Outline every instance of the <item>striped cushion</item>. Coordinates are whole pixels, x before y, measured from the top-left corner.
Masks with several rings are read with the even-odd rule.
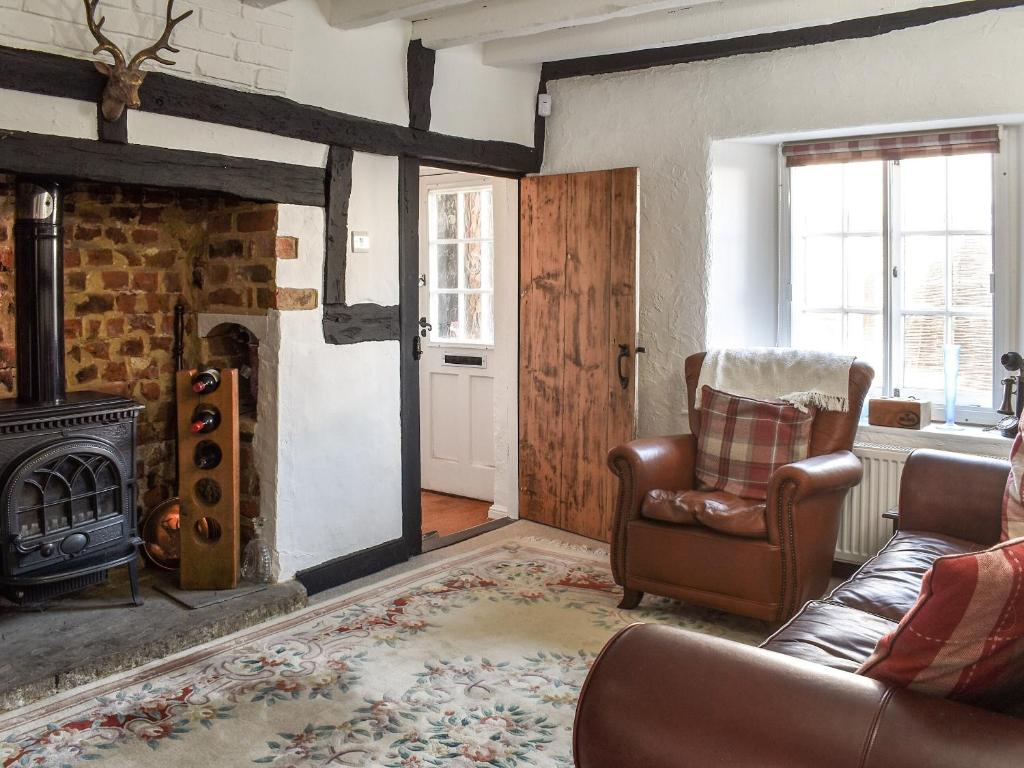
[[[1002,530],[1002,541],[1014,538],[1024,537],[1024,505],[1022,501],[1021,492],[1024,487],[1024,453],[1021,449],[1022,445],[1022,437],[1020,428],[1011,448],[1010,457],[1011,468],[1003,501]],[[1023,418],[1020,425],[1024,425]]]
[[[1014,539],[978,553],[940,557],[925,575],[917,601],[893,632],[881,639],[871,657],[857,670],[863,675],[899,686],[999,710],[1015,708],[1024,700],[1024,539]]]
[[[701,393],[701,425],[695,474],[704,487],[720,490],[745,498],[766,499],[770,477],[777,468],[807,458],[815,410],[804,413],[787,403],[759,401],[732,395],[704,386]]]

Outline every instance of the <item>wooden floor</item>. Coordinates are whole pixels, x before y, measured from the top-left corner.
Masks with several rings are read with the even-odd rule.
[[[490,502],[454,496],[423,490],[421,494],[422,514],[422,533],[427,534],[435,531],[442,537],[488,522],[488,513],[491,506]]]

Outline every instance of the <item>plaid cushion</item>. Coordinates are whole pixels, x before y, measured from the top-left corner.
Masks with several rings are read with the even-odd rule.
[[[999,710],[1016,708],[1024,699],[1024,583],[1024,539],[1014,539],[981,552],[940,557],[924,577],[918,599],[894,631],[880,640],[872,656],[858,670],[861,674],[899,686]]]
[[[1021,428],[1024,428],[1024,418],[1022,418],[1021,426],[1011,448],[1010,456],[1011,470],[1008,477],[1006,489],[1004,496],[1002,512],[1002,541],[1014,538],[1024,537],[1024,504],[1022,504],[1022,488],[1024,488],[1024,451],[1022,451],[1022,439]]]
[[[701,424],[696,465],[696,477],[706,486],[746,498],[766,499],[769,480],[773,472],[780,467],[807,458],[815,410],[804,413],[787,403],[759,401],[732,395],[704,386],[701,393]]]

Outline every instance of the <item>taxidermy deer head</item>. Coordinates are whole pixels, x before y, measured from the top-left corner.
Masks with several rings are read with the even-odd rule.
[[[95,10],[100,0],[84,0],[87,14],[87,23],[90,31],[98,42],[93,54],[103,51],[110,53],[114,60],[112,65],[100,61],[94,62],[96,69],[108,78],[102,97],[102,114],[107,121],[118,121],[126,107],[137,108],[140,104],[139,89],[147,74],[139,68],[143,62],[150,59],[166,65],[174,65],[173,61],[163,58],[159,53],[162,48],[176,54],[179,50],[169,45],[169,37],[175,26],[192,14],[190,10],[178,17],[173,17],[173,0],[168,0],[165,29],[157,42],[135,54],[127,65],[124,53],[101,32],[106,17],[95,20]]]

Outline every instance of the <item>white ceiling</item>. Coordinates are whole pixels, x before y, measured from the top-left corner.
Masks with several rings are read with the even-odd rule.
[[[950,4],[959,0],[322,0],[331,25],[343,29],[354,29],[401,18],[412,23],[413,38],[420,38],[428,48],[440,49],[467,44],[482,44],[485,62],[497,66],[509,66],[654,47],[691,43],[816,25],[922,7]]]

